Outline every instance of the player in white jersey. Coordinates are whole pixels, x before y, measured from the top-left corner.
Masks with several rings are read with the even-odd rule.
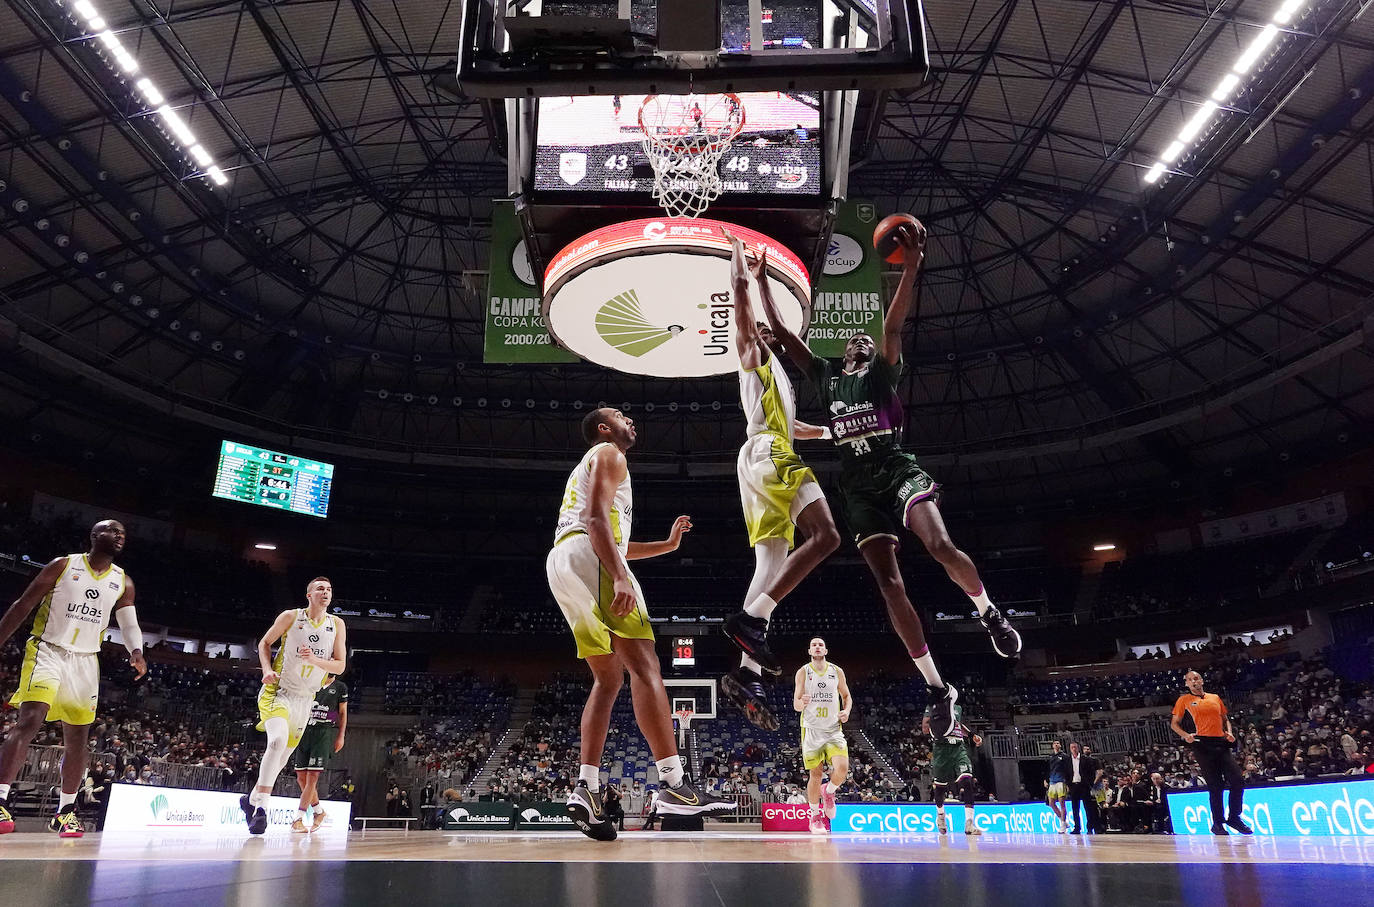
[[[743,510],[757,564],[741,610],[726,618],[723,631],[742,651],[740,666],[721,679],[722,689],[756,726],[774,731],[779,723],[767,702],[760,672],[780,673],[780,662],[767,646],[766,636],[772,611],[805,577],[840,545],[840,536],[815,474],[794,451],[793,439],[829,438],[829,429],[796,421],[794,391],[779,354],[783,349],[770,327],[756,321],[749,288],[750,275],[766,293],[766,253],[756,257],[752,267],[746,266],[746,252],[740,240],[727,234],[732,242],[732,285],[742,407],[747,417],[747,438],[738,455],[737,472]],[[796,528],[800,528],[805,540],[790,553]]]
[[[46,720],[62,722],[65,753],[83,755],[62,759],[62,782],[57,814],[49,825],[63,837],[81,837],[83,827],[75,810],[76,797],[86,773],[85,758],[90,726],[94,722],[99,690],[98,654],[112,614],[116,619],[136,677],[142,677],[148,670],[142,652],[142,635],[134,613],[134,583],[112,560],[125,548],[125,528],[116,520],[103,520],[91,528],[89,553],[57,557],[46,565],[0,619],[0,645],[7,641],[22,622],[37,608],[25,653],[18,689],[8,703],[19,709],[18,721],[0,748],[0,835],[15,830],[8,808],[9,791],[24,762],[28,746]]]
[[[848,776],[848,752],[842,726],[849,719],[852,701],[843,669],[827,661],[828,650],[823,639],[815,636],[809,643],[810,661],[796,672],[795,678],[793,708],[801,714],[801,750],[804,766],[809,772],[807,791],[810,832],[823,835],[828,829],[826,821],[835,817],[835,794]],[[831,769],[829,781],[822,784],[822,772],[827,762]]]
[[[283,611],[258,644],[263,683],[258,699],[260,721],[257,728],[266,732],[268,742],[260,764],[257,783],[252,793],[243,796],[239,801],[251,834],[264,834],[268,824],[266,809],[274,783],[299,741],[310,718],[315,695],[328,677],[339,675],[346,666],[346,632],[344,622],[327,611],[332,598],[332,585],[326,577],[316,577],[306,586],[307,607]],[[274,658],[271,648],[279,639],[281,643]]]
[[[628,670],[636,719],[654,757],[662,784],[658,810],[662,814],[692,815],[735,808],[735,804],[695,789],[686,779],[674,736],[670,709],[642,591],[627,562],[674,552],[692,523],[687,515],[677,517],[666,540],[646,543],[630,541],[634,504],[625,453],[637,440],[633,421],[618,410],[598,407],[583,420],[582,435],[590,448],[567,479],[551,550],[545,562],[549,586],[575,637],[578,656],[585,660],[595,679],[581,717],[581,764],[578,781],[567,807],[579,829],[594,840],[614,840],[617,832],[603,810],[600,794],[600,767],[613,706]]]

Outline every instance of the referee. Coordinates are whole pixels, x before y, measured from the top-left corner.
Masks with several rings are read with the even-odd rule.
[[[1209,792],[1213,835],[1229,835],[1220,819],[1223,814],[1229,815],[1224,824],[1246,836],[1254,833],[1242,818],[1243,776],[1232,754],[1235,739],[1226,706],[1218,695],[1205,692],[1203,678],[1197,671],[1190,671],[1183,677],[1189,692],[1179,697],[1173,709],[1171,725],[1173,731],[1193,747],[1193,751]],[[1223,788],[1229,790],[1229,813],[1223,813]],[[1188,731],[1182,723],[1186,717],[1194,730]]]

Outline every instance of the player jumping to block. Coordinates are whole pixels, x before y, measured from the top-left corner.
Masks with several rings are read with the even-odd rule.
[[[818,565],[838,547],[841,539],[816,476],[793,450],[793,436],[808,439],[829,437],[829,429],[796,421],[794,391],[780,359],[781,345],[767,325],[757,324],[749,290],[750,273],[762,285],[767,279],[762,256],[748,269],[742,241],[726,233],[732,243],[732,283],[741,401],[747,419],[746,440],[737,459],[737,474],[745,520],[757,562],[742,610],[726,618],[722,630],[742,651],[740,666],[722,678],[721,689],[757,727],[774,731],[779,724],[767,702],[760,672],[779,673],[782,666],[766,642],[769,619],[776,606]],[[789,556],[797,527],[805,539]]]

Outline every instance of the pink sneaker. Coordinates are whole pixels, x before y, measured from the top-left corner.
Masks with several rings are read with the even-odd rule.
[[[812,835],[825,835],[830,832],[824,820],[820,814],[812,814],[809,818],[809,830]]]
[[[834,794],[823,787],[821,801],[821,810],[824,816],[828,819],[833,819],[836,814],[836,799]]]

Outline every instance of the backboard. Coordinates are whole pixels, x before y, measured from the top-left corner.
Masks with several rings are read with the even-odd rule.
[[[464,95],[482,98],[786,90],[886,90],[920,86],[929,67],[920,0],[581,0],[577,3],[548,0],[465,0],[457,79]]]

